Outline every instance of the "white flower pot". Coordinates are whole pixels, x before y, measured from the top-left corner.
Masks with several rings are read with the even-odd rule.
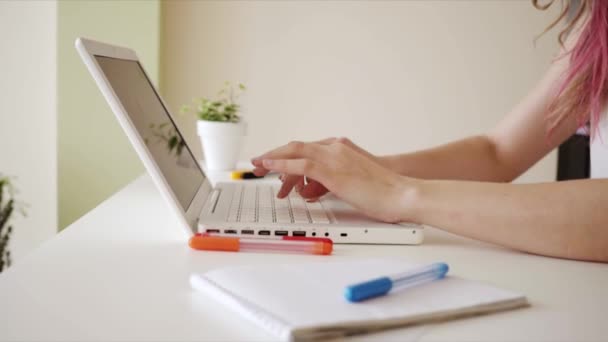
[[[236,167],[244,136],[246,135],[246,124],[242,121],[237,123],[225,122],[218,122],[202,120],[198,120],[197,125],[197,132],[201,140],[205,162],[207,169],[211,171],[228,170],[234,170]]]

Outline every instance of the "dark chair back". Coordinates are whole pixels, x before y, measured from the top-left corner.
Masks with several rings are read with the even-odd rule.
[[[559,147],[558,154],[557,177],[557,181],[589,178],[590,174],[590,157],[589,138],[588,136],[575,134],[567,140]]]

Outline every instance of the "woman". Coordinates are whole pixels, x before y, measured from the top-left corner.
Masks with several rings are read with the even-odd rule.
[[[491,131],[484,135],[471,137],[428,150],[413,153],[376,157],[344,138],[332,138],[312,143],[293,142],[253,159],[256,174],[262,175],[270,171],[282,172],[283,184],[278,196],[283,198],[295,187],[304,198],[313,200],[329,191],[374,218],[387,222],[410,221],[437,227],[450,232],[536,254],[572,259],[608,262],[608,178],[608,159],[608,120],[605,105],[608,95],[608,0],[582,0],[568,27],[560,34],[561,56],[554,61],[545,76],[523,101],[519,104]],[[509,184],[588,122],[592,141],[592,179],[536,184]],[[564,19],[572,3],[566,0],[561,16],[549,28]],[[545,9],[554,1],[544,5],[532,0],[536,8]]]

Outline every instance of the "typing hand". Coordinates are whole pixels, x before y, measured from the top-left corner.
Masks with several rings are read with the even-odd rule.
[[[374,156],[360,149],[336,140],[332,141],[328,140],[314,143],[292,142],[264,154],[251,160],[255,167],[254,172],[259,175],[272,171],[282,173],[298,179],[297,183],[286,179],[278,196],[286,196],[304,175],[311,180],[306,187],[302,188],[300,193],[311,198],[330,191],[338,197],[362,211],[366,215],[385,222],[398,222],[402,220],[402,214],[405,210],[406,201],[409,196],[408,185],[412,180],[396,173],[381,165]],[[304,189],[312,186],[311,190]]]
[[[281,174],[280,179],[283,184],[277,195],[280,198],[284,198],[294,189],[304,198],[310,201],[314,201],[328,192],[328,189],[319,182],[313,179],[306,177],[306,180],[302,175]],[[357,145],[347,138],[342,137],[338,138],[332,137],[315,142],[315,143],[324,145],[337,144],[343,144],[358,152],[373,161],[382,164],[382,160]],[[253,171],[255,175],[262,176],[266,175],[269,171],[261,165],[261,159],[255,159],[251,161],[255,167]]]

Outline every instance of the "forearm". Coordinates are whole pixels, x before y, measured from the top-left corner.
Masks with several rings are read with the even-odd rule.
[[[563,74],[569,67],[569,58],[556,58],[544,76],[532,90],[492,129],[484,135],[469,138],[420,152],[390,156],[380,158],[384,165],[404,176],[426,179],[445,179],[508,182],[513,180],[574,133],[584,119],[573,115],[567,118],[548,135],[547,130],[547,108],[551,105]],[[560,55],[568,53],[576,43],[578,34],[576,30],[570,34]]]
[[[608,180],[585,180],[537,184],[510,184],[452,181],[408,181],[414,182],[415,196],[408,196],[412,210],[408,212],[410,220],[436,227],[464,236],[536,254],[574,259],[608,262],[608,190]]]
[[[512,180],[519,175],[499,159],[494,144],[485,136],[475,136],[430,149],[412,153],[380,157],[385,166],[400,174],[421,179],[444,179],[507,182]]]

